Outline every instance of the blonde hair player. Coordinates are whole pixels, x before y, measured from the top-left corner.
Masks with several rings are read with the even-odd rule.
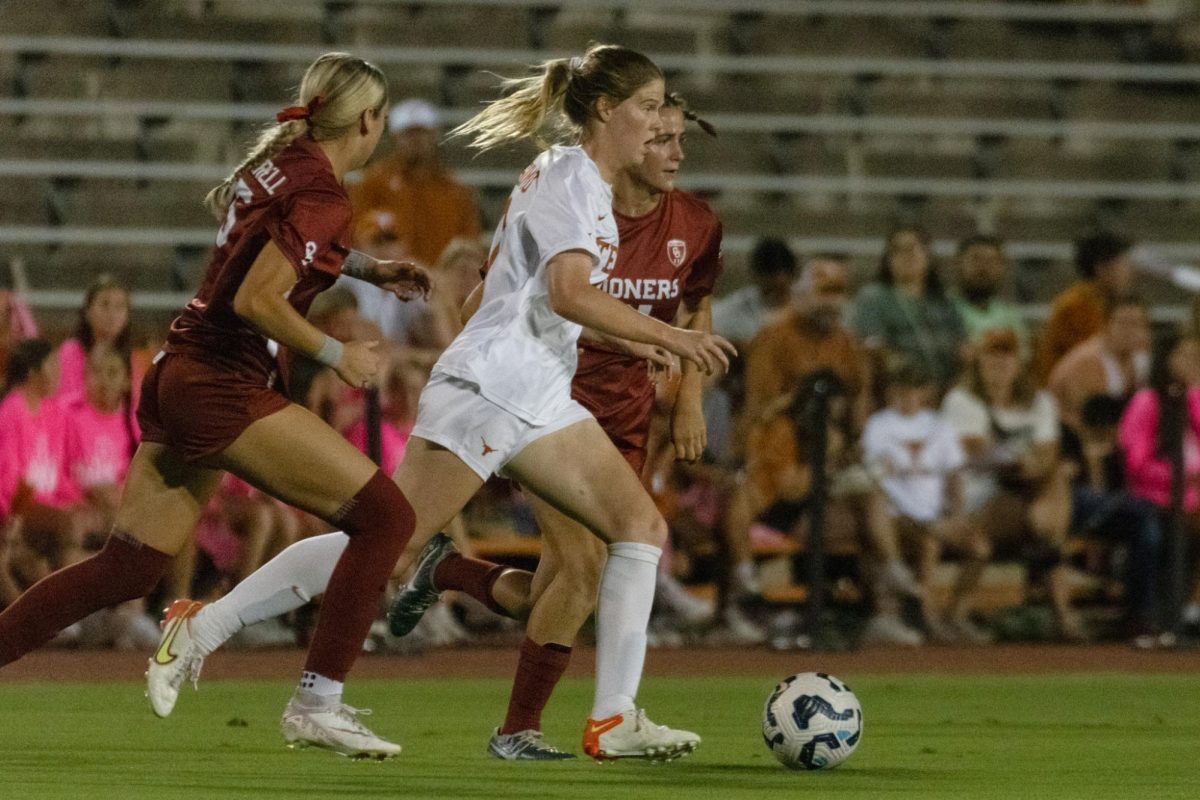
[[[594,45],[581,57],[546,62],[535,77],[506,83],[510,92],[457,130],[481,148],[538,136],[549,116],[562,116],[577,144],[549,146],[522,174],[495,235],[480,307],[438,362],[421,397],[416,427],[395,478],[416,509],[417,537],[428,538],[445,526],[493,473],[511,477],[609,543],[598,610],[597,684],[592,714],[585,726],[585,751],[598,758],[673,758],[695,749],[699,736],[653,724],[635,702],[645,654],[646,631],[666,525],[636,476],[592,415],[569,395],[581,327],[652,346],[659,361],[670,352],[708,374],[725,368],[734,349],[727,341],[706,332],[676,328],[642,314],[596,287],[614,264],[619,243],[610,186],[621,170],[641,162],[661,127],[659,111],[664,99],[662,74],[646,56],[619,46]],[[298,542],[241,584],[224,600],[198,613],[187,631],[190,662],[196,663],[245,622],[282,612],[300,595],[319,594],[327,577],[317,567],[345,545],[342,536],[332,534]],[[165,706],[173,705],[184,670],[151,677],[150,690]],[[464,560],[459,582],[489,585],[501,574]]]
[[[399,753],[399,747],[372,734],[341,701],[341,688],[367,634],[392,566],[411,536],[416,517],[406,496],[365,456],[314,415],[286,398],[272,342],[327,363],[351,386],[368,385],[380,367],[372,342],[336,343],[303,318],[313,298],[344,272],[369,280],[406,298],[428,291],[428,276],[412,265],[375,261],[346,249],[350,207],[341,183],[345,174],[368,160],[383,130],[387,93],[383,76],[375,66],[349,55],[331,52],[318,59],[303,76],[298,105],[285,110],[238,169],[208,197],[209,207],[224,220],[199,293],[173,322],[165,344],[144,380],[138,414],[143,439],[132,461],[112,533],[101,553],[39,581],[0,615],[0,665],[7,664],[49,640],[57,631],[97,610],[143,596],[156,586],[189,536],[224,470],[345,530],[349,540],[332,573],[301,681],[284,714],[281,728],[289,744],[325,746],[351,756],[382,758]],[[181,611],[168,615],[162,643],[150,664],[179,664]]]
[[[499,577],[478,600],[507,616],[528,621],[506,717],[488,743],[489,754],[504,760],[556,760],[573,757],[546,742],[541,734],[541,714],[570,660],[572,643],[595,606],[607,549],[582,525],[537,496],[530,498],[543,538],[542,554],[534,573],[485,564],[468,569],[442,533],[426,546],[426,560],[413,582],[395,599],[388,617],[395,635],[406,635],[443,590],[479,590],[480,582],[455,583],[454,576],[484,570]],[[711,295],[722,269],[720,221],[700,198],[675,188],[675,179],[683,159],[687,121],[694,121],[707,133],[716,136],[710,125],[690,111],[681,96],[669,94],[660,112],[662,129],[652,141],[644,160],[619,172],[614,183],[614,207],[621,243],[620,256],[600,287],[644,314],[694,330],[711,331]],[[584,331],[572,395],[592,413],[615,446],[639,477],[644,470],[655,391],[646,363],[655,356],[646,345]],[[697,461],[706,447],[706,431],[701,405],[702,376],[694,365],[686,362],[671,416],[671,436],[677,458]],[[464,316],[474,313],[482,285],[465,304]]]

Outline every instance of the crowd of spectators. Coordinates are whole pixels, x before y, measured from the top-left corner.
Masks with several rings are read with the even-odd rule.
[[[701,463],[677,462],[667,441],[670,387],[664,383],[644,480],[671,524],[673,547],[664,561],[654,635],[664,642],[700,634],[721,642],[767,642],[772,627],[794,640],[796,613],[765,614],[794,577],[773,562],[803,558],[821,461],[824,541],[842,575],[830,577],[834,593],[863,609],[862,641],[869,644],[986,643],[996,632],[978,612],[985,570],[999,560],[1023,566],[1030,599],[1050,609],[1055,636],[1079,642],[1097,634],[1076,606],[1080,573],[1123,586],[1121,634],[1148,648],[1165,641],[1169,533],[1181,517],[1185,532],[1200,529],[1200,338],[1192,330],[1163,330],[1153,342],[1148,309],[1132,291],[1131,243],[1105,233],[1077,242],[1079,281],[1062,292],[1036,335],[1019,307],[1005,299],[1011,271],[1002,240],[979,235],[963,239],[951,264],[936,264],[927,232],[910,225],[888,235],[876,272],[864,281],[842,253],[816,253],[799,260],[783,240],[763,239],[751,252],[749,284],[716,300],[713,328],[739,345],[741,355],[730,372],[705,388],[704,409],[710,443]],[[129,291],[107,275],[88,287],[73,335],[57,345],[38,337],[34,317],[12,291],[0,289],[0,606],[45,574],[82,558],[103,543],[138,435],[135,411],[139,385],[155,349],[133,342]],[[474,200],[440,162],[437,112],[420,100],[392,111],[393,149],[354,186],[356,246],[381,258],[410,259],[431,268],[435,284],[429,299],[406,304],[347,278],[317,299],[310,313],[314,325],[337,339],[379,339],[386,364],[378,390],[347,388],[328,367],[299,358],[290,369],[291,394],[391,472],[402,457],[429,368],[462,326],[459,310],[478,280],[486,253]],[[192,546],[182,554],[161,596],[215,597],[296,539],[323,531],[320,523],[229,477],[207,509]],[[465,551],[473,547],[470,533],[534,533],[519,488],[495,481],[450,529]],[[134,605],[105,612],[64,634],[67,641],[146,649],[158,638],[151,606]],[[424,632],[431,642],[461,642],[469,625],[487,616],[477,608],[443,609]],[[245,643],[293,643],[305,633],[303,619],[248,630]],[[1182,611],[1189,624],[1200,624],[1200,584]],[[1183,463],[1182,497],[1172,496],[1175,463]],[[715,597],[687,590],[687,584],[716,584]]]

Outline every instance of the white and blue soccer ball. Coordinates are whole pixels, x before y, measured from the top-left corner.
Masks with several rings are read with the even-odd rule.
[[[861,739],[863,727],[863,715],[859,701],[847,685],[838,679],[825,673],[810,673],[796,674],[779,683],[767,699],[763,716],[763,735],[767,746],[778,760],[789,769],[810,770],[832,768],[846,760],[855,750]]]

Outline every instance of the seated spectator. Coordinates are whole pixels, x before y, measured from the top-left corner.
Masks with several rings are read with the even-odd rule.
[[[1075,261],[1081,280],[1070,286],[1056,297],[1039,339],[1037,375],[1041,383],[1047,381],[1058,362],[1077,345],[1100,332],[1104,326],[1113,301],[1128,294],[1132,290],[1133,273],[1130,255],[1132,243],[1121,237],[1106,233],[1099,233],[1077,241],[1075,251]]]
[[[1148,349],[1150,334],[1147,310],[1141,300],[1135,297],[1126,296],[1115,300],[1110,304],[1105,325],[1101,332],[1080,343],[1057,363],[1047,385],[1059,403],[1060,417],[1065,424],[1078,432],[1082,404],[1093,395],[1102,394],[1125,400],[1146,383],[1150,361]]]
[[[967,460],[955,429],[939,414],[929,407],[937,393],[937,383],[921,361],[897,356],[889,363],[886,375],[888,406],[868,419],[863,436],[863,462],[887,498],[887,517],[903,539],[916,543],[921,554],[918,575],[922,588],[924,624],[937,641],[983,643],[991,638],[968,619],[969,601],[991,553],[990,545],[982,532],[964,517],[961,472]],[[934,607],[933,577],[945,546],[961,551],[960,569],[946,608]],[[882,613],[898,616],[899,608],[880,609]]]
[[[850,398],[855,432],[861,430],[868,408],[868,363],[864,352],[854,334],[844,327],[844,312],[848,300],[849,264],[843,255],[818,255],[808,260],[804,267],[790,307],[777,319],[764,326],[754,338],[747,352],[745,413],[748,420],[756,419],[766,407],[782,397],[791,395],[804,378],[820,369],[831,369],[836,373]]]
[[[436,276],[429,300],[436,307],[440,319],[447,320],[447,333],[451,339],[459,333],[464,325],[460,312],[471,293],[480,281],[480,276],[487,257],[486,245],[482,240],[460,237],[451,241],[441,255],[435,268]]]
[[[93,347],[86,362],[85,394],[67,405],[69,424],[67,436],[67,462],[71,477],[89,504],[107,520],[102,529],[107,529],[113,521],[125,477],[140,436],[136,422],[127,414],[130,390],[129,365],[122,353],[110,346],[99,344]]]
[[[425,100],[411,99],[397,104],[388,115],[393,149],[389,155],[373,162],[363,173],[362,180],[350,188],[350,198],[355,211],[354,238],[357,246],[366,248],[375,232],[383,232],[397,243],[401,257],[428,267],[434,266],[449,243],[458,236],[476,240],[480,235],[479,214],[471,189],[457,182],[439,153],[439,113]]]
[[[779,239],[767,238],[759,241],[752,252],[749,267],[752,284],[713,301],[713,331],[741,347],[751,341],[776,312],[782,311],[788,304],[797,271],[796,259],[787,243]]]
[[[958,282],[953,299],[963,321],[968,340],[973,345],[977,345],[982,335],[991,329],[1010,329],[1018,335],[1022,360],[1027,362],[1031,354],[1031,336],[1023,314],[1019,306],[1000,297],[1005,287],[1009,270],[1009,263],[1001,240],[992,236],[975,235],[962,240],[959,245],[956,259]]]
[[[828,546],[849,542],[863,545],[862,572],[871,577],[879,613],[868,626],[870,643],[919,645],[923,637],[900,621],[898,594],[920,594],[911,572],[900,558],[895,529],[887,515],[885,496],[870,482],[858,462],[851,402],[837,373],[826,367],[806,375],[792,393],[771,402],[750,428],[744,478],[733,490],[726,512],[726,539],[746,542],[736,550],[749,559],[752,524],[757,520],[796,536],[804,536],[813,487],[811,447],[815,437],[812,405],[818,388],[830,395],[829,415],[826,419],[826,464],[829,477],[824,534]],[[735,577],[752,565],[747,561],[733,566]]]
[[[1183,464],[1182,510],[1188,517],[1188,527],[1195,533],[1200,506],[1200,341],[1176,334],[1165,338],[1156,349],[1148,387],[1137,392],[1127,406],[1119,426],[1119,441],[1124,455],[1127,481],[1131,494],[1152,502],[1162,515],[1169,514],[1172,504],[1172,458],[1181,457]],[[1182,610],[1183,622],[1192,627],[1200,625],[1200,579],[1194,583],[1191,599]]]
[[[53,399],[57,383],[57,366],[53,348],[43,339],[31,339],[19,343],[12,353],[6,376],[6,391],[0,404],[0,517],[20,516],[26,580],[31,580],[83,558],[84,537],[98,528],[98,522],[81,503],[82,495],[70,474],[67,457],[69,418],[62,406]]]
[[[881,262],[877,281],[862,288],[855,299],[851,326],[867,348],[882,355],[897,354],[918,361],[932,377],[941,394],[959,375],[962,348],[967,336],[956,307],[946,295],[932,259],[928,232],[916,227],[902,227],[890,233]]]
[[[1105,395],[1095,395],[1082,405],[1079,434],[1063,426],[1062,456],[1074,470],[1071,492],[1072,534],[1120,543],[1129,547],[1123,570],[1128,610],[1126,627],[1136,647],[1149,648],[1160,644],[1159,578],[1163,533],[1160,519],[1152,502],[1129,493],[1126,487],[1122,454],[1117,444],[1117,431],[1125,403]]]
[[[446,314],[443,305],[436,302],[433,294],[428,298],[419,297],[406,302],[368,282],[346,277],[342,277],[335,288],[348,290],[356,297],[358,312],[362,318],[378,326],[389,343],[425,352],[427,361],[431,364],[451,340],[461,325],[457,321],[457,308],[453,315]],[[380,260],[405,260],[398,241],[388,235],[381,234],[362,246],[363,251]],[[445,280],[440,275],[434,277],[435,290]],[[478,268],[473,278],[478,284]]]
[[[123,354],[128,354],[130,347],[130,303],[128,290],[110,275],[100,275],[87,289],[73,337],[63,342],[58,351],[59,377],[57,396],[72,402],[85,394],[86,367],[88,355],[95,345],[106,345]]]
[[[1008,550],[1028,562],[1033,575],[1047,570],[1051,601],[1062,634],[1069,639],[1081,639],[1084,634],[1080,619],[1070,606],[1070,576],[1063,554],[1071,510],[1069,487],[1070,470],[1059,459],[1059,420],[1053,396],[1037,388],[1021,364],[1018,335],[1009,329],[994,329],[983,335],[976,358],[968,367],[964,382],[947,394],[941,412],[959,436],[969,464],[964,486],[964,501],[966,513],[995,549]]]

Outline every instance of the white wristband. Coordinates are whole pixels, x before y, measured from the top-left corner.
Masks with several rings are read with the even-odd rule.
[[[343,344],[339,341],[330,336],[326,335],[319,350],[313,356],[314,360],[329,367],[335,367],[341,362],[343,354],[344,348]]]

